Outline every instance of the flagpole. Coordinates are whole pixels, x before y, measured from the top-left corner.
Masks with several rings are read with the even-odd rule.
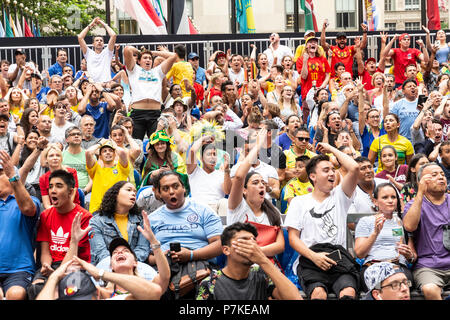
[[[299,2],[295,0],[294,1],[294,32],[298,33],[299,31]]]
[[[106,18],[106,23],[108,26],[111,25],[110,8],[110,0],[105,0],[105,4]]]
[[[232,34],[236,34],[237,32],[237,28],[236,23],[237,25],[236,16],[236,4],[235,0],[231,0],[231,32]]]
[[[172,0],[167,0],[167,33],[168,35],[173,34],[173,24],[172,26],[173,21],[172,17],[173,11],[172,5],[173,6]]]
[[[426,0],[421,0],[421,24],[426,27],[428,28],[427,19],[427,12],[426,14],[427,7]]]

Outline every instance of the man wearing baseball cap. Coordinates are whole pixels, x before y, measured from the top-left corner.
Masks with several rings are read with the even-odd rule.
[[[399,267],[392,263],[388,262],[380,262],[372,265],[366,269],[364,276],[364,280],[369,291],[368,291],[364,300],[410,300],[410,292],[411,282]]]
[[[394,69],[395,80],[396,84],[396,88],[402,85],[406,78],[405,71],[407,66],[411,64],[416,64],[417,59],[420,60],[420,63],[427,64],[429,60],[429,55],[427,50],[422,39],[417,40],[416,42],[421,48],[422,52],[415,48],[410,48],[410,43],[411,39],[408,33],[404,33],[400,35],[400,36],[396,34],[392,39],[386,46],[383,53],[387,59],[392,58]],[[393,45],[397,38],[399,41],[399,48],[392,48]]]
[[[336,46],[329,45],[326,41],[326,30],[328,23],[324,22],[321,34],[321,45],[326,52],[332,51],[332,55],[331,66],[332,73],[331,77],[334,78],[335,74],[334,65],[338,62],[344,63],[346,71],[350,73],[353,77],[352,69],[354,56],[355,56],[356,50],[354,45],[350,46],[347,45],[347,35],[343,32],[338,32],[336,36]],[[367,25],[361,24],[363,31],[363,37],[360,43],[361,50],[367,46]]]
[[[196,52],[192,52],[188,55],[187,59],[190,64],[191,64],[193,69],[196,74],[195,78],[195,82],[203,86],[205,88],[207,84],[206,79],[206,70],[199,65],[199,60],[200,60],[199,56]]]
[[[93,182],[89,211],[93,213],[99,208],[105,192],[118,181],[127,181],[130,171],[132,167],[128,159],[128,154],[126,150],[118,146],[112,140],[102,140],[101,142],[87,149],[85,153],[86,159],[86,165],[88,173]],[[99,153],[99,160],[101,160],[101,165],[97,160],[96,156],[97,150]]]
[[[15,61],[16,63],[10,65],[8,71],[8,77],[10,81],[12,81],[13,86],[17,86],[20,78],[22,74],[26,67],[30,67],[34,73],[36,70],[34,63],[30,62],[26,62],[26,54],[23,50],[19,48],[14,51]]]

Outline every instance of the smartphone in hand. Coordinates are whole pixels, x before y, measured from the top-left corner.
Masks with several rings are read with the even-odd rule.
[[[339,250],[335,250],[328,254],[327,255],[329,258],[337,262],[341,260],[342,260],[342,258],[341,254]]]

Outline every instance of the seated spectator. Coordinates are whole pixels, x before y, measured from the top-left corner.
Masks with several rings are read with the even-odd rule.
[[[426,300],[442,300],[441,294],[442,289],[450,284],[448,275],[450,268],[450,247],[448,242],[449,234],[448,219],[443,219],[444,214],[448,216],[450,209],[450,194],[447,193],[447,180],[441,167],[434,163],[423,164],[417,175],[419,187],[416,197],[405,205],[403,220],[403,224],[406,231],[413,233],[414,244],[417,251],[417,261],[413,268],[413,276],[417,287],[423,294]]]
[[[165,204],[150,215],[149,218],[152,230],[161,245],[162,250],[170,258],[169,262],[178,264],[196,260],[209,261],[216,264],[216,258],[221,252],[221,247],[220,236],[222,232],[222,224],[220,218],[209,207],[186,198],[186,190],[179,174],[172,171],[163,171],[153,180],[154,190],[157,197],[163,200]],[[180,251],[169,251],[171,242],[180,242]],[[155,259],[152,254],[148,259],[151,265],[155,265]],[[168,290],[166,297],[169,299],[174,298],[173,292]]]
[[[65,49],[58,49],[57,52],[56,63],[52,65],[48,68],[48,72],[50,77],[55,74],[57,74],[61,76],[63,75],[63,68],[67,66],[68,67],[70,67],[73,73],[74,74],[75,74],[75,70],[73,66],[71,64],[67,63],[68,59],[67,52]]]
[[[346,226],[347,212],[353,200],[358,176],[358,165],[352,158],[328,144],[319,143],[318,151],[322,153],[332,153],[338,160],[347,169],[348,173],[336,188],[334,184],[336,178],[334,167],[327,156],[323,154],[312,158],[307,165],[308,176],[314,187],[313,192],[302,196],[295,197],[290,204],[285,221],[285,225],[288,229],[290,246],[300,254],[300,259],[297,259],[293,266],[293,271],[298,277],[302,287],[307,296],[312,299],[327,299],[328,290],[333,291],[338,299],[348,298],[355,299],[358,293],[359,285],[359,266],[345,249],[347,230]],[[343,260],[337,262],[326,255],[336,250],[340,251]],[[341,264],[347,265],[345,273],[334,266]]]
[[[186,168],[186,163],[178,153],[172,151],[171,148],[173,141],[167,134],[165,130],[160,130],[151,135],[148,145],[148,155],[143,170],[143,180],[141,186],[149,185],[153,185],[154,178],[163,171],[174,171],[180,174],[184,187],[189,191],[189,183]]]
[[[429,162],[429,161],[426,155],[419,153],[412,157],[408,166],[408,169],[406,182],[400,192],[403,202],[403,206],[411,200],[415,198],[418,189],[418,185],[417,174],[421,166]]]
[[[41,161],[47,165],[49,169],[45,174],[41,175],[39,179],[40,191],[42,198],[42,202],[44,209],[50,209],[53,205],[49,191],[49,177],[54,171],[65,170],[73,176],[75,183],[74,187],[76,191],[74,194],[73,202],[79,206],[80,202],[78,191],[78,177],[76,169],[68,167],[63,164],[63,155],[60,146],[57,144],[50,144],[43,152],[41,156]]]
[[[282,120],[286,120],[288,116],[289,116],[293,114],[298,116],[302,119],[302,111],[300,107],[296,101],[294,93],[295,93],[294,89],[290,86],[284,85],[281,91],[280,97],[277,102],[280,108],[280,112],[281,118]],[[269,99],[268,102],[270,102]]]
[[[296,115],[292,115],[287,118],[285,122],[286,128],[285,132],[278,136],[275,141],[282,149],[284,151],[289,150],[290,146],[291,148],[292,143],[295,139],[295,133],[296,129],[298,129],[302,123],[301,118]]]
[[[441,167],[444,172],[447,179],[447,191],[450,190],[450,143],[448,140],[441,143],[439,149],[439,155],[441,160],[438,163]]]
[[[434,93],[432,92],[429,97],[422,105],[421,111],[415,120],[411,128],[411,141],[414,146],[419,143],[424,143],[426,138],[426,127],[427,123],[431,121],[434,117],[433,106],[433,101],[440,99],[436,97],[436,93],[441,94],[437,92]],[[441,96],[440,100],[442,100]]]
[[[24,92],[24,91],[17,87],[12,87],[8,92],[4,98],[8,103],[10,112],[17,121],[19,121],[21,117],[24,110],[24,106],[25,102],[28,98],[28,97]]]
[[[410,141],[405,137],[399,134],[399,126],[400,126],[398,117],[394,114],[390,113],[386,113],[384,121],[384,127],[387,133],[376,138],[371,144],[368,157],[374,165],[378,158],[377,173],[381,172],[384,168],[380,160],[381,158],[381,152],[382,148],[386,145],[392,145],[395,149],[397,153],[398,157],[397,164],[408,164],[411,158],[414,154],[414,150],[412,145]]]
[[[110,255],[108,248],[112,245],[116,238],[121,238],[134,253],[138,264],[137,269],[139,274],[148,280],[152,280],[155,276],[155,272],[146,263],[148,259],[150,251],[150,246],[144,235],[139,232],[137,226],[143,227],[143,218],[136,204],[136,189],[132,184],[125,181],[119,181],[110,188],[105,194],[99,209],[90,221],[90,225],[91,229],[89,233],[91,249],[91,263],[100,268],[108,269],[110,266]],[[163,270],[164,266],[167,261],[164,257],[164,261],[157,260],[158,269]]]
[[[414,147],[416,153],[423,153],[428,156],[430,161],[435,161],[438,155],[439,146],[443,140],[443,127],[441,122],[436,119],[432,119],[426,123],[425,128],[426,131],[424,140],[415,144]]]
[[[40,243],[40,261],[42,266],[38,272],[34,276],[32,284],[28,289],[28,295],[31,300],[35,298],[44,285],[51,273],[59,266],[71,260],[75,255],[88,262],[91,258],[89,240],[87,236],[87,232],[82,231],[84,235],[80,235],[80,230],[72,227],[78,225],[86,229],[92,216],[89,212],[77,204],[73,203],[73,198],[77,190],[75,186],[75,180],[72,174],[64,170],[56,170],[49,176],[49,193],[52,204],[52,207],[46,210],[41,214],[39,226],[37,233],[36,241]],[[69,246],[72,241],[76,241],[76,245]]]
[[[98,210],[104,195],[108,189],[118,181],[127,181],[131,169],[131,165],[128,159],[128,155],[124,148],[119,147],[109,140],[105,140],[100,144],[95,145],[86,150],[85,154],[86,158],[86,165],[88,173],[93,182],[92,192],[89,207],[89,211],[93,213]],[[98,150],[99,157],[97,161],[95,156]]]
[[[394,147],[390,145],[387,145],[382,148],[381,153],[380,162],[384,169],[376,175],[376,177],[387,180],[391,183],[396,187],[398,191],[402,190],[404,185],[406,182],[406,177],[408,169],[408,165],[405,164],[401,165],[398,164],[398,157],[397,152]]]
[[[2,205],[0,207],[0,300],[25,300],[27,296],[26,291],[29,285],[36,269],[34,254],[34,244],[35,230],[38,220],[40,212],[40,205],[39,200],[29,194],[18,176],[16,169],[12,164],[10,156],[4,151],[0,149],[0,202]]]
[[[304,127],[301,127],[294,132],[294,139],[292,144],[290,148],[283,153],[286,155],[286,166],[287,170],[286,171],[285,180],[288,180],[294,177],[294,171],[296,171],[296,159],[301,156],[306,156],[309,158],[316,156],[316,153],[308,149],[309,145],[310,138],[308,130]]]
[[[37,124],[39,120],[39,112],[32,108],[27,108],[29,109],[25,109],[19,123],[21,128],[23,129],[24,135],[25,136],[27,136],[30,131],[33,130],[37,130]]]
[[[101,138],[97,138],[93,136],[95,125],[95,121],[93,117],[89,115],[84,115],[81,119],[80,124],[80,128],[82,132],[82,140],[81,147],[86,150],[87,149],[96,144],[101,140]]]
[[[50,131],[51,136],[50,143],[60,143],[64,146],[68,145],[67,144],[66,139],[66,130],[75,125],[73,123],[66,120],[66,115],[67,111],[66,107],[62,101],[60,101],[55,104],[53,108],[54,114],[54,118],[52,123],[51,132]]]
[[[339,111],[334,110],[328,112],[322,122],[319,116],[319,118],[314,138],[314,142],[322,142],[325,138],[331,146],[335,147],[335,141],[339,132],[343,129],[344,123],[346,124],[345,120],[343,121],[340,115]]]
[[[308,129],[312,132],[316,127],[319,116],[322,111],[322,107],[323,103],[329,101],[329,93],[326,88],[318,89],[316,87],[312,87],[308,92],[305,101],[308,105],[310,112],[308,124]]]
[[[213,274],[203,280],[200,285],[196,300],[266,300],[272,298],[279,300],[302,300],[300,293],[293,283],[287,278],[272,264],[258,244],[257,239],[258,234],[257,228],[249,223],[243,223],[237,222],[225,228],[221,236],[222,250],[227,258],[227,265],[221,270],[213,270]]]
[[[227,155],[223,165],[223,170],[216,170],[217,158],[217,149],[214,136],[210,135],[204,135],[196,140],[191,147],[187,160],[187,171],[192,199],[201,203],[208,205],[217,213],[219,213],[220,200],[224,199],[225,195],[229,194],[231,189],[230,166],[229,156]],[[198,165],[196,155],[200,149],[201,165]]]
[[[410,300],[410,293],[411,281],[406,276],[401,268],[389,262],[379,262],[374,264],[367,268],[364,279],[366,286],[369,290],[364,300]]]
[[[281,221],[280,212],[274,206],[264,195],[272,191],[269,185],[267,185],[262,175],[254,171],[249,172],[252,165],[257,159],[260,148],[266,143],[267,135],[266,129],[262,129],[256,138],[256,143],[244,159],[240,163],[240,165],[235,172],[228,201],[227,226],[237,222],[248,222],[254,225],[258,229],[261,236],[256,238],[258,244],[262,249],[263,253],[274,263],[281,267],[275,256],[284,251],[285,245],[283,231],[281,227]]]
[[[369,266],[381,261],[390,262],[400,267],[411,282],[413,280],[412,274],[407,265],[414,262],[416,258],[414,246],[411,239],[406,236],[403,227],[401,219],[399,216],[401,211],[401,203],[399,194],[395,187],[391,184],[387,182],[378,185],[373,192],[376,215],[362,217],[357,224],[355,232],[355,241],[354,250],[357,257],[364,260],[364,265],[362,266],[361,273],[362,280],[364,280],[364,274]],[[365,287],[362,291],[367,291]],[[398,215],[394,215],[396,211]],[[362,283],[364,287],[364,281]]]
[[[267,120],[271,120],[275,121],[280,131],[284,129],[285,128],[285,124],[283,120],[281,119],[280,115],[280,109],[278,105],[276,104],[271,103],[267,103],[263,110],[263,114],[262,112],[263,117]]]
[[[285,187],[286,188],[285,192],[284,199],[290,204],[294,197],[310,193],[315,189],[309,180],[306,170],[306,165],[310,159],[310,157],[302,155],[295,159],[295,166],[293,178],[288,181]]]

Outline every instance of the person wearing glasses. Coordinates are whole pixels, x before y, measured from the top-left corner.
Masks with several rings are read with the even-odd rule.
[[[411,281],[407,279],[406,275],[403,272],[398,266],[388,262],[382,262],[378,263],[375,263],[366,270],[365,283],[369,290],[363,300],[410,300],[410,293]]]
[[[299,127],[294,133],[294,139],[290,149],[283,151],[286,156],[286,168],[287,168],[285,176],[285,180],[287,181],[295,177],[296,177],[296,159],[301,156],[307,156],[309,159],[317,155],[308,148],[310,138],[308,130],[306,127]]]

